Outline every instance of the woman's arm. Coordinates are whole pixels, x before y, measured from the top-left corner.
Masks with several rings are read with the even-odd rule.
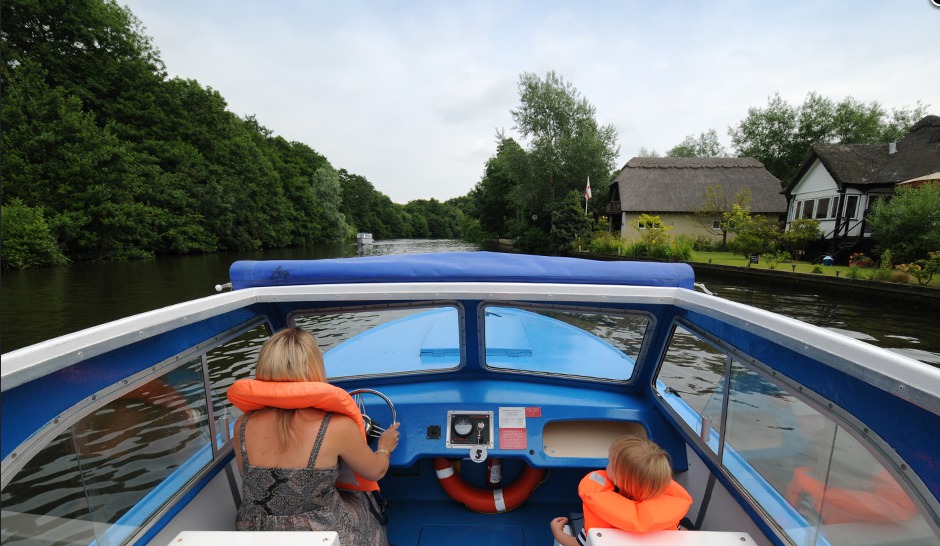
[[[373,452],[366,442],[360,429],[351,419],[343,416],[335,416],[329,430],[335,429],[338,455],[358,474],[368,480],[376,481],[384,476],[388,469],[390,455],[398,445],[399,437],[399,423],[392,424],[379,438],[377,450]]]

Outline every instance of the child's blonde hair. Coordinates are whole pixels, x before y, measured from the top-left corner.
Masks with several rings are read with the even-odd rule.
[[[655,443],[647,439],[637,436],[628,435],[619,438],[612,443],[609,452],[609,468],[613,474],[610,478],[619,489],[621,494],[632,500],[639,502],[655,497],[664,491],[672,481],[671,462],[667,453]]]
[[[327,382],[322,352],[313,336],[300,328],[287,328],[276,333],[262,345],[258,358],[255,375],[256,380],[286,382],[306,381],[313,382]],[[276,423],[279,434],[282,452],[286,450],[295,437],[290,425],[296,410],[286,409],[276,409]]]

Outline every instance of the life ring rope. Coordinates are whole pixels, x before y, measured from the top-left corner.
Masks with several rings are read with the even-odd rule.
[[[471,510],[482,513],[500,513],[512,510],[525,502],[537,486],[543,481],[545,473],[544,469],[537,469],[527,465],[520,476],[511,484],[505,487],[496,489],[483,489],[468,484],[459,474],[451,461],[443,457],[435,458],[435,469],[437,477],[443,489],[452,499],[465,505]]]

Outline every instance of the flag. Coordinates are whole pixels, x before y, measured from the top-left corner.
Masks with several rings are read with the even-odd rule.
[[[587,183],[585,191],[585,195],[586,199],[591,199],[592,195],[589,176],[588,175],[587,182]]]

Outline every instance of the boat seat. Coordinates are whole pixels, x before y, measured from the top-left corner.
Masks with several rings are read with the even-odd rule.
[[[592,546],[753,546],[758,545],[748,533],[742,532],[694,531],[660,531],[638,534],[610,528],[593,528],[587,534],[587,545]]]
[[[249,546],[258,545],[281,546],[306,546],[313,544],[320,546],[340,546],[338,535],[335,531],[182,531],[166,546]]]

